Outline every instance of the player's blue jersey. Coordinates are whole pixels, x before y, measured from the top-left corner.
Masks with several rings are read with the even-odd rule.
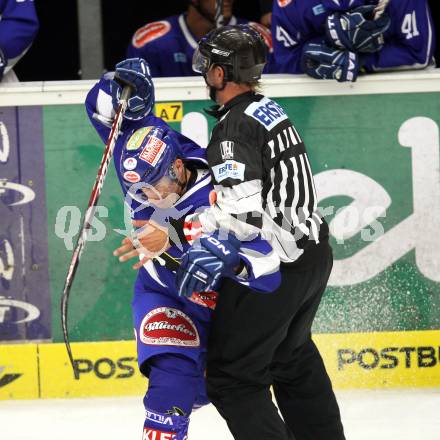
[[[184,14],[167,17],[163,20],[149,23],[137,30],[134,34],[127,50],[127,58],[143,58],[148,62],[151,70],[152,77],[166,77],[195,76],[199,75],[192,70],[192,60],[194,52],[197,47],[197,41],[187,26]],[[272,38],[269,30],[260,24],[239,18],[233,16],[228,24],[248,24],[252,26],[261,33],[268,47],[269,57],[265,72],[263,73],[273,73],[275,69],[272,52]]]
[[[435,46],[434,28],[427,0],[391,0],[386,10],[391,19],[391,25],[384,35],[385,43],[383,48],[378,52],[370,54],[362,54],[361,65],[367,71],[374,71],[390,69],[414,69],[426,67],[432,63]],[[305,44],[311,42],[321,41],[324,37],[323,25],[328,15],[335,11],[347,11],[363,5],[377,4],[378,0],[274,0],[272,23],[272,29],[275,59],[279,67],[280,71],[288,73],[302,73],[301,64],[302,51]]]
[[[6,72],[12,67],[30,46],[34,39],[39,27],[38,21],[33,0],[0,0],[0,48],[7,60],[7,65]]]
[[[190,248],[196,227],[191,223],[192,215],[209,206],[209,195],[213,188],[205,156],[205,150],[181,134],[176,132],[184,161],[192,173],[192,178],[185,192],[171,209],[150,208],[128,196],[120,169],[120,164],[123,148],[127,141],[137,129],[150,126],[160,127],[166,130],[172,130],[163,120],[153,115],[149,115],[139,121],[123,120],[122,129],[114,148],[114,162],[117,175],[124,193],[125,201],[129,206],[132,219],[141,220],[151,219],[160,224],[165,224],[173,220],[180,220],[184,226],[183,230],[186,236],[186,240],[180,240],[177,233],[170,229],[170,239],[174,244],[166,252],[178,261],[184,252]],[[251,241],[243,243],[240,252],[241,257],[246,263],[247,273],[243,276],[233,277],[239,282],[259,291],[273,291],[279,282],[279,274],[278,270],[279,260],[268,243],[259,237]],[[110,92],[110,79],[112,74],[106,74],[89,92],[86,99],[86,107],[89,118],[104,142],[108,139],[114,114]],[[139,272],[139,277],[145,285],[154,286],[154,290],[166,294],[170,293],[175,296],[175,273],[165,265],[161,264],[163,260],[159,258],[152,262],[148,262]]]

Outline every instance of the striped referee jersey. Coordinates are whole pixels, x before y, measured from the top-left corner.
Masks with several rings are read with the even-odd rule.
[[[234,232],[241,241],[251,239],[259,233],[269,241],[282,262],[289,263],[296,261],[308,247],[318,243],[328,236],[328,226],[320,216],[317,205],[317,197],[311,169],[304,143],[299,134],[280,105],[268,98],[253,92],[247,92],[236,97],[222,107],[217,107],[211,112],[218,120],[207,148],[207,156],[217,197],[211,207],[198,215],[197,223],[208,233],[221,228]]]

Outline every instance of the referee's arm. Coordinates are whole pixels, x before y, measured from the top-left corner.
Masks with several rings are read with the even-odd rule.
[[[258,138],[258,131],[252,133],[250,129],[246,130],[242,124],[242,133],[238,134],[227,133],[218,140],[214,139],[210,144],[207,154],[216,196],[211,207],[200,213],[198,217],[204,233],[220,229],[225,229],[231,231],[242,241],[253,239],[258,233],[263,235],[263,203],[262,199],[263,181],[263,155],[261,149],[265,139]],[[230,147],[225,151],[225,145]]]

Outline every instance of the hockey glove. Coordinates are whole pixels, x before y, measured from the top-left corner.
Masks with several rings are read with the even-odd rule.
[[[181,264],[177,272],[176,280],[178,296],[190,296],[195,292],[209,291],[214,289],[221,276],[232,273],[235,267],[239,266],[240,260],[238,251],[240,246],[240,241],[230,233],[226,239],[220,237],[218,232],[211,235],[201,237],[182,257]]]
[[[150,113],[154,105],[155,100],[154,95],[154,88],[149,67],[145,60],[138,58],[133,58],[122,61],[116,65],[114,80],[111,81],[112,106],[116,110],[119,104],[120,95],[122,91],[122,87],[126,84],[130,85],[133,89],[131,97],[128,101],[127,109],[124,115],[125,119],[136,120],[142,119]]]
[[[384,41],[383,33],[389,28],[391,22],[389,17],[386,13],[376,20],[373,17],[375,5],[360,7],[351,11],[342,13],[338,12],[328,16],[325,25],[327,43],[341,49],[346,49],[353,52],[373,53],[378,51],[383,47]]]
[[[7,63],[6,57],[4,55],[1,49],[0,50],[0,81],[2,80],[3,76]]]
[[[301,61],[301,65],[304,72],[310,76],[317,79],[334,79],[340,82],[350,81],[352,82],[356,81],[360,66],[359,63],[359,57],[353,52],[331,48],[323,44],[308,43],[304,47]]]

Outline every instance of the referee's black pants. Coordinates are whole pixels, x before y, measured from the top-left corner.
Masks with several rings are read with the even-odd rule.
[[[327,283],[333,262],[331,247],[325,242],[315,247],[310,264],[282,267],[282,284],[276,292],[268,294],[259,294],[231,280],[225,280],[221,290],[213,321],[208,349],[207,378],[208,396],[227,423],[231,432],[236,440],[344,440],[344,436],[339,409],[332,387],[321,357],[311,338],[311,326]],[[284,422],[272,401],[270,389],[271,384]]]

